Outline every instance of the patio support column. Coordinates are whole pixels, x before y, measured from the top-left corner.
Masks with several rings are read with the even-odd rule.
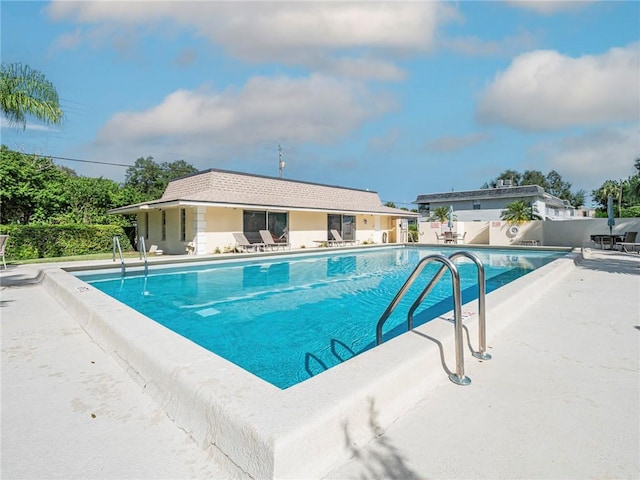
[[[207,224],[205,219],[206,207],[199,206],[194,208],[193,225],[194,238],[195,246],[195,255],[201,255],[206,254],[206,228]]]

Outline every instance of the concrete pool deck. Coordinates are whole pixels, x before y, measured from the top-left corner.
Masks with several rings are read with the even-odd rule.
[[[587,249],[582,259],[538,300],[513,311],[514,319],[493,335],[488,317],[489,343],[493,360],[483,363],[467,362],[467,373],[474,381],[469,387],[455,386],[442,374],[432,393],[387,428],[379,438],[356,450],[346,438],[344,449],[353,449],[353,458],[325,476],[332,479],[354,478],[637,478],[640,474],[640,255]],[[24,266],[1,272],[2,408],[1,478],[227,478],[227,474],[185,432],[178,428],[113,358],[94,343],[40,283],[37,266]],[[369,413],[371,429],[379,433],[374,409]]]

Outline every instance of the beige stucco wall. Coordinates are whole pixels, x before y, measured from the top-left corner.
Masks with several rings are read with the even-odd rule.
[[[381,235],[380,230],[376,231],[376,224],[381,223],[376,221],[376,215],[356,215],[356,240],[360,243],[381,243]]]
[[[464,224],[464,230],[466,234],[464,241],[465,244],[489,244],[489,230],[487,222],[459,222]]]
[[[147,252],[154,244],[166,254],[182,254],[186,253],[186,247],[187,243],[193,241],[195,233],[193,227],[194,209],[188,207],[184,209],[185,211],[185,239],[183,242],[180,237],[180,214],[181,208],[169,208],[164,210],[166,213],[166,236],[164,240],[162,238],[162,210],[151,210],[148,212],[149,225],[147,230],[145,225],[146,217],[145,213],[137,213],[138,231],[138,235],[144,236],[148,232],[148,236],[145,241]]]
[[[147,251],[152,245],[156,245],[167,254],[185,254],[189,242],[195,243],[199,254],[223,253],[234,247],[236,243],[232,233],[243,231],[243,208],[201,207],[184,207],[186,214],[186,241],[180,241],[180,208],[166,208],[166,239],[162,241],[162,214],[160,210],[148,210],[149,232],[146,241]],[[292,248],[318,248],[327,238],[327,212],[312,212],[292,211],[288,213],[289,229],[289,241]],[[370,214],[356,215],[356,240],[360,243],[382,243],[384,233],[387,233],[387,243],[396,242],[397,222],[395,218]],[[139,235],[145,235],[145,212],[137,215]],[[197,235],[198,215],[199,209],[204,213],[200,219],[204,231]]]
[[[468,244],[489,244],[489,231],[488,222],[459,222],[455,221],[453,226],[452,231],[456,232],[463,236],[461,243]],[[437,235],[449,230],[447,222],[443,223],[437,221],[433,222],[427,221],[422,221],[418,223],[418,233],[419,231],[418,243],[433,244],[439,243]]]
[[[234,247],[236,242],[233,236],[233,232],[242,232],[243,228],[243,210],[239,208],[228,208],[210,207],[205,210],[206,231],[205,235],[206,241],[205,253],[209,254],[218,252],[222,253]]]
[[[327,240],[327,214],[322,212],[307,212],[293,211],[289,213],[289,241],[292,248],[309,248],[319,245],[314,241]]]

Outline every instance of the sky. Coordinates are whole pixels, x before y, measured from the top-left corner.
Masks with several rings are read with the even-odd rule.
[[[24,130],[1,119],[1,143],[14,150],[86,161],[54,160],[82,175],[124,181],[126,166],[151,155],[157,163],[184,160],[200,170],[214,168],[278,177],[281,147],[283,178],[376,191],[383,201],[410,208],[419,194],[478,189],[507,169],[556,171],[577,190],[593,191],[609,179],[620,180],[634,174],[633,161],[640,156],[640,1],[464,1],[460,2],[390,1],[288,1],[58,1],[0,1],[2,64],[20,62],[40,71],[56,86],[65,118],[61,126],[49,126],[30,120]]]

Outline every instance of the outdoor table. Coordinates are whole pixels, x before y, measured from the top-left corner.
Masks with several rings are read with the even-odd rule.
[[[600,244],[600,248],[604,249],[605,244],[609,244],[609,249],[613,249],[616,243],[624,240],[624,235],[616,234],[617,235],[611,234],[596,234],[590,236],[591,240],[596,244]]]

